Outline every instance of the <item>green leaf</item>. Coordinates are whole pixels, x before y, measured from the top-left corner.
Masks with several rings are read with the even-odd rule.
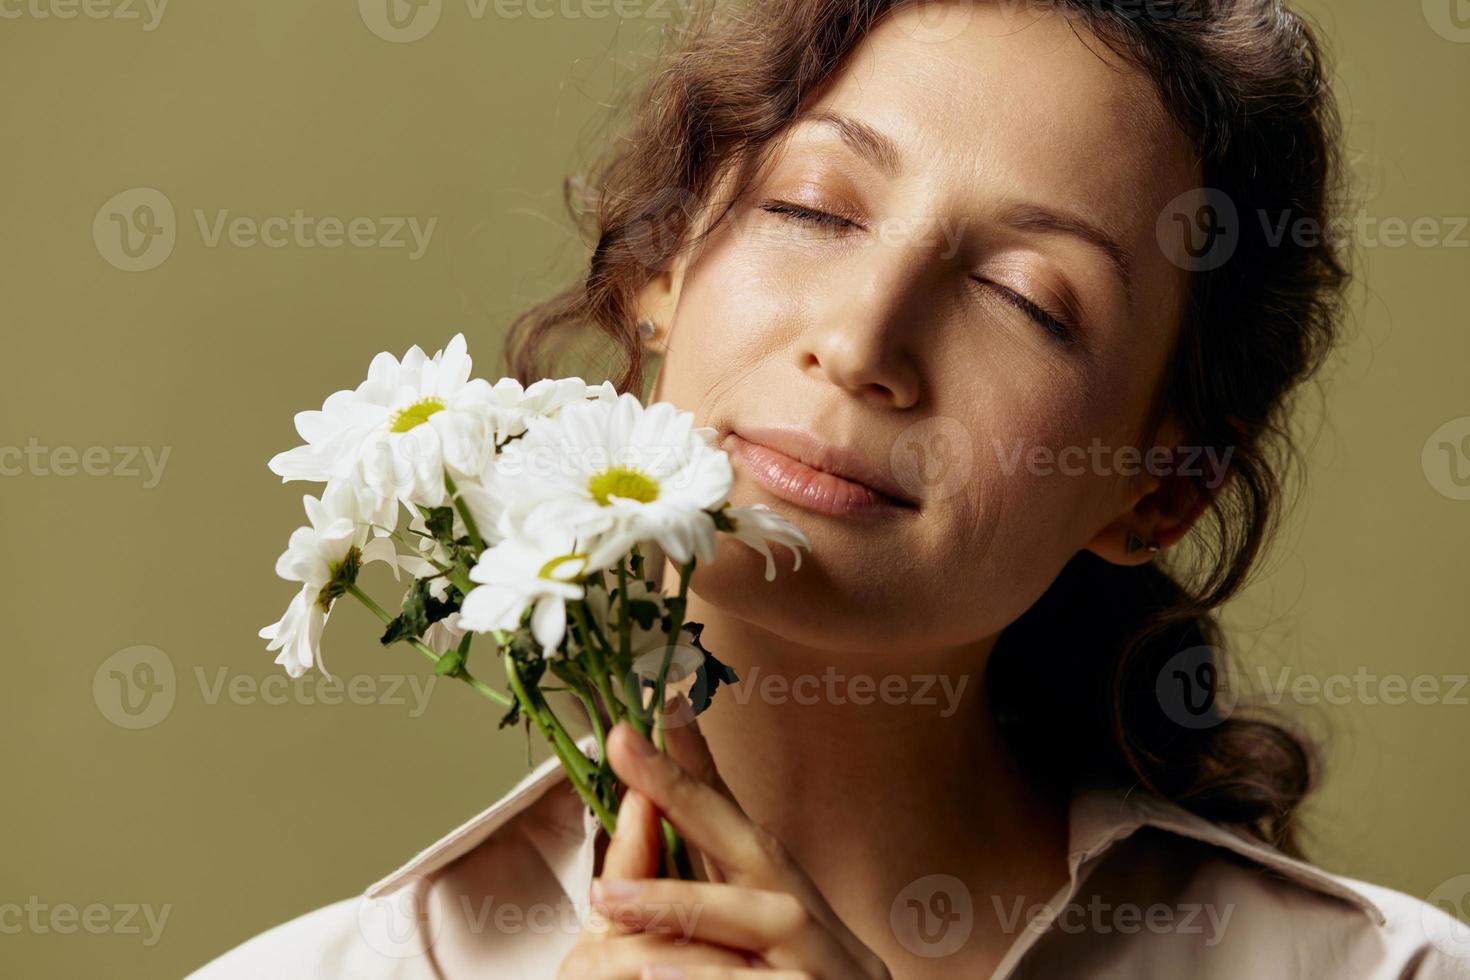
[[[399,641],[417,639],[434,623],[443,619],[458,609],[462,596],[457,588],[450,583],[447,590],[448,600],[440,600],[430,593],[431,579],[416,579],[405,595],[400,613],[387,627],[379,642],[386,646]]]
[[[331,576],[328,582],[319,590],[316,600],[317,605],[324,611],[329,611],[335,599],[346,593],[355,582],[361,567],[361,551],[354,546],[349,548],[341,563],[330,567]]]
[[[630,618],[638,623],[642,629],[651,629],[654,622],[659,619],[661,612],[659,605],[656,601],[643,599],[635,599],[628,602]]]
[[[448,547],[452,548],[456,542],[453,537],[454,509],[447,505],[433,508],[419,507],[429,531],[436,540]]]
[[[457,674],[463,667],[467,658],[469,647],[469,642],[473,634],[466,633],[458,647],[443,654],[435,665],[435,674],[442,676],[451,676]]]
[[[689,692],[689,697],[693,711],[697,715],[709,707],[715,692],[722,683],[731,684],[738,683],[739,679],[734,669],[722,662],[701,645],[700,639],[703,623],[687,623],[686,628],[692,632],[691,644],[702,653],[703,662],[696,672],[696,679]]]

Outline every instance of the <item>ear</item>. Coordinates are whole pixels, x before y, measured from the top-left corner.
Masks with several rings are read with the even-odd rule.
[[[639,291],[635,303],[636,315],[634,320],[651,319],[655,325],[654,337],[641,339],[647,353],[659,356],[666,354],[685,273],[688,263],[688,252],[681,252],[666,270],[655,272]]]
[[[1212,494],[1202,490],[1190,475],[1200,463],[1202,455],[1183,445],[1179,428],[1171,419],[1162,429],[1152,456],[1144,449],[1135,482],[1136,491],[1128,502],[1128,508],[1105,527],[1086,545],[1086,549],[1115,565],[1144,565],[1184,536],[1212,502]],[[1218,487],[1225,473],[1209,474],[1211,486]],[[1162,452],[1156,447],[1166,447],[1172,451]]]

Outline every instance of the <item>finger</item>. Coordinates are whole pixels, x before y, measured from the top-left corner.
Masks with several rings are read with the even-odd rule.
[[[569,980],[640,980],[647,968],[681,968],[688,971],[698,968],[743,968],[749,966],[749,959],[738,952],[696,942],[678,944],[657,936],[635,934],[608,941],[575,945],[563,961],[558,976]]]
[[[738,950],[777,967],[811,969],[822,975],[847,975],[848,950],[811,912],[804,902],[792,893],[729,885],[664,879],[595,881],[591,896],[595,905],[621,931],[673,936],[677,942],[693,940]]]
[[[628,786],[644,794],[694,846],[723,868],[728,877],[741,883],[784,890],[797,890],[787,874],[773,865],[774,842],[766,832],[756,826],[733,800],[706,783],[689,775],[669,754],[658,752],[651,742],[625,722],[619,722],[608,736],[608,759],[617,776]]]
[[[656,810],[647,796],[630,787],[625,792],[619,807],[616,830],[607,847],[601,872],[602,877],[635,879],[654,876],[658,872],[661,845]]]
[[[620,804],[616,829],[602,858],[601,874],[613,880],[643,878],[658,874],[659,840],[656,812],[647,797],[631,789],[627,789]],[[589,910],[582,931],[596,938],[611,938],[618,931],[595,905]]]
[[[755,967],[704,967],[700,966],[687,969],[682,980],[813,980],[812,974],[797,970],[770,969]],[[639,980],[662,980],[653,968],[647,968]]]
[[[676,692],[665,704],[665,750],[690,774],[707,783],[738,806],[738,802],[718,771],[707,741],[703,735],[688,699],[681,693]]]
[[[758,954],[788,941],[811,920],[799,900],[789,893],[731,885],[654,878],[639,880],[618,879],[594,880],[591,891],[592,902],[622,931],[671,936],[686,940],[692,939]]]
[[[738,806],[738,802],[720,774],[691,704],[681,692],[674,692],[665,703],[662,725],[665,741],[665,749],[687,772],[711,786]],[[697,847],[690,847],[690,857],[698,878],[716,882],[724,881],[725,877],[714,863],[706,860]]]

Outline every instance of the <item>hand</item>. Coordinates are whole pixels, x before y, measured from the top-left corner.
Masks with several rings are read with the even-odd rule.
[[[564,980],[786,980],[890,980],[886,966],[837,917],[817,888],[780,843],[744,813],[718,774],[704,738],[692,722],[666,729],[666,755],[624,723],[615,727],[608,737],[609,763],[627,787],[619,811],[618,828],[606,851],[601,877],[592,882],[593,912],[557,975]],[[661,846],[660,813],[682,833],[709,880],[692,882],[657,878]],[[667,711],[688,713],[686,700],[672,698]]]

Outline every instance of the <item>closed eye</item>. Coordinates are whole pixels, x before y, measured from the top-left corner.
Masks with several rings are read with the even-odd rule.
[[[860,227],[857,223],[847,218],[828,212],[781,200],[770,200],[762,203],[761,208],[770,213],[782,215],[792,220],[835,228]]]
[[[1064,344],[1076,343],[1077,339],[1073,328],[1067,319],[1051,312],[1014,290],[989,280],[974,278],[973,281],[985,285],[993,286],[1001,298],[1025,314],[1055,337],[1060,342]]]

